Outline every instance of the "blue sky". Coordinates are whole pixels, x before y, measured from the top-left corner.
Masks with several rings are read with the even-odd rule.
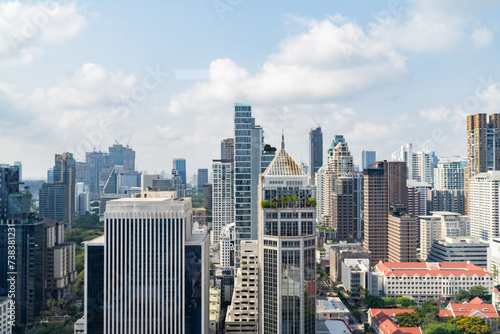
[[[123,2],[107,1],[39,2],[0,2],[0,136],[2,140],[1,163],[22,161],[25,177],[41,177],[52,164],[55,152],[71,151],[82,161],[85,151],[94,147],[106,150],[116,139],[136,149],[138,169],[150,172],[171,171],[173,157],[185,157],[190,175],[198,168],[210,168],[211,160],[220,157],[220,139],[232,136],[233,104],[239,102],[252,104],[257,123],[264,127],[266,142],[278,146],[283,127],[288,150],[298,162],[308,161],[308,131],[315,123],[312,117],[323,127],[325,151],[335,134],[344,134],[358,165],[362,149],[376,150],[379,159],[387,159],[405,141],[420,145],[429,139],[438,156],[465,154],[465,115],[479,112],[500,111],[500,69],[498,65],[499,45],[498,41],[500,5],[497,1],[416,0],[412,1],[304,1],[190,0],[185,2],[168,1]]]

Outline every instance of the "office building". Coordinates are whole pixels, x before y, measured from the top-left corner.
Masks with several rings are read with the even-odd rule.
[[[420,216],[420,261],[427,261],[427,257],[431,248],[433,240],[438,239],[443,239],[447,237],[455,237],[467,235],[470,235],[470,222],[469,217],[458,214],[459,213],[433,211],[430,216]]]
[[[439,190],[464,190],[464,173],[465,169],[462,164],[462,162],[459,157],[440,157],[437,166],[434,170],[434,189]]]
[[[393,211],[388,218],[388,235],[387,239],[388,251],[388,258],[390,262],[417,262],[418,230],[418,223],[417,219],[403,212]]]
[[[175,169],[180,177],[181,177],[182,183],[184,186],[184,190],[187,186],[186,171],[186,160],[183,158],[174,158],[173,161],[173,169]]]
[[[465,236],[460,236],[458,237],[446,237],[443,239],[434,239],[430,250],[427,259],[428,262],[465,262],[469,261],[473,264],[481,268],[488,268],[489,256],[489,243],[479,240],[481,239]]]
[[[64,235],[64,225],[49,218],[44,218],[43,221],[45,225],[46,241],[45,247],[46,251],[45,264],[46,271],[45,280],[45,299],[53,299],[57,301],[62,300],[70,293],[70,287],[77,277],[77,272],[75,266],[75,242],[65,242]]]
[[[369,167],[374,165],[376,161],[376,151],[372,151],[364,150],[362,152],[362,170],[369,168]]]
[[[393,153],[391,157],[393,161],[406,162],[407,173],[406,173],[408,180],[411,180],[433,184],[433,164],[435,157],[435,155],[430,146],[430,141],[427,141],[426,143],[414,149],[412,143],[407,143],[401,146],[399,150]]]
[[[458,213],[465,216],[466,207],[465,192],[464,190],[437,190],[433,189],[427,191],[427,214],[432,211],[442,211]]]
[[[230,160],[214,160],[212,164],[213,175],[212,196],[212,225],[211,244],[215,244],[219,243],[219,239],[224,227],[230,224],[234,221],[234,175],[233,162]]]
[[[103,190],[103,194],[124,194],[132,188],[140,186],[140,174],[135,171],[130,171],[125,169],[124,166],[119,165],[115,165],[112,170],[104,186]]]
[[[427,202],[428,204],[427,196],[430,189],[431,191],[431,185],[425,182],[421,182],[412,180],[407,180],[408,198],[408,205],[407,212],[412,214],[414,217],[418,217],[426,215],[428,211],[427,208]]]
[[[243,240],[241,243],[241,267],[237,269],[237,273],[234,285],[234,289],[231,304],[228,308],[226,314],[225,333],[257,333],[259,321],[259,245],[257,241]]]
[[[330,279],[334,282],[340,282],[342,279],[342,263],[347,259],[364,259],[371,260],[371,255],[370,251],[366,250],[360,243],[347,244],[347,243],[342,242],[340,243],[331,245],[329,250],[330,266],[330,273],[329,271]]]
[[[88,190],[88,186],[83,182],[76,182],[75,189],[75,208],[77,216],[82,216],[86,214],[88,212],[90,212],[90,194]]]
[[[364,169],[364,247],[371,252],[372,261],[376,263],[380,260],[388,260],[388,247],[387,243],[388,229],[388,211],[389,207],[387,185],[387,176],[382,168],[373,168]]]
[[[204,192],[203,185],[207,183],[208,183],[208,169],[198,169],[197,178],[197,183],[198,193],[203,194]]]
[[[411,296],[416,300],[420,302],[430,299],[449,298],[454,298],[460,290],[469,290],[471,287],[480,285],[486,288],[488,295],[494,287],[493,275],[481,268],[467,261],[468,262],[455,262],[451,263],[437,262],[391,263],[392,262],[378,263],[375,267],[376,271],[380,278],[382,283],[383,290],[386,296],[396,298],[402,296],[406,297]]]
[[[177,196],[180,197],[185,197],[186,190],[186,186],[183,182],[182,178],[178,171],[174,168],[173,170],[172,168],[172,181],[173,187],[177,192]]]
[[[469,184],[469,215],[471,223],[471,236],[490,242],[494,238],[500,236],[500,171],[488,171],[490,172],[477,174],[470,179]]]
[[[234,268],[234,254],[235,232],[235,226],[234,222],[229,224],[228,224],[223,227],[219,237],[220,247],[220,256],[221,266],[224,268]]]
[[[500,170],[500,156],[499,152],[500,144],[500,114],[491,114],[488,119],[487,114],[480,113],[467,116],[467,166],[464,171],[466,196],[468,198],[468,181],[475,175],[494,170]]]
[[[109,202],[106,207],[105,220],[104,273],[104,303],[107,307],[104,313],[104,333],[133,332],[140,328],[143,332],[208,333],[209,315],[209,240],[206,234],[192,234],[192,213],[191,200],[187,198],[174,198],[170,192],[166,198],[143,197],[139,198],[125,198]]]
[[[39,194],[40,202],[40,216],[50,218],[65,223],[68,228],[71,228],[72,223],[75,218],[75,187],[76,173],[75,169],[76,163],[72,153],[55,154],[55,165],[53,171],[53,183],[49,183],[43,184]]]
[[[335,182],[331,200],[332,212],[331,227],[336,228],[336,239],[349,242],[358,242],[363,240],[363,201],[364,197],[363,178],[363,174],[359,172],[351,172],[339,175]]]
[[[122,145],[115,142],[112,147],[109,147],[109,158],[110,160],[109,167],[112,168],[115,166],[123,166],[123,169],[127,172],[135,172],[135,151],[131,147]]]
[[[92,167],[92,175],[88,177],[89,181],[89,190],[92,194],[97,195],[101,193],[102,188],[108,177],[111,170],[110,167],[110,155],[107,153],[94,151],[92,152],[86,152],[85,157],[85,164]],[[107,171],[107,173],[100,174],[104,171]],[[79,181],[83,181],[83,180],[79,178]],[[77,171],[77,177],[78,175],[78,169]]]
[[[84,281],[85,287],[84,310],[84,315],[85,329],[86,333],[100,334],[104,334],[104,285],[105,287],[104,278],[104,249],[105,237],[101,236],[90,241],[84,242],[85,254],[85,277]]]
[[[315,175],[320,167],[323,166],[323,135],[320,125],[316,128],[310,130],[309,135],[309,170],[310,184],[315,186]]]
[[[286,151],[283,140],[281,149],[266,170],[260,177],[258,202],[261,206],[259,213],[259,257],[261,282],[260,287],[259,312],[261,316],[259,333],[315,333],[315,278],[316,274],[315,255],[315,211],[314,187],[308,185],[308,177]]]
[[[28,218],[28,215],[31,211],[31,194],[26,190],[20,191],[19,166],[11,166],[4,164],[0,166],[0,225],[9,224],[16,224],[22,222]]]
[[[343,174],[354,172],[353,158],[349,150],[348,145],[342,135],[336,135],[331,145],[331,147],[328,151],[328,159],[327,166],[324,173],[323,198],[323,214],[322,218],[326,226],[332,227],[332,216],[333,214],[332,195],[335,190],[336,180]]]
[[[258,177],[265,169],[274,156],[276,149],[270,146],[264,146],[263,137],[263,128],[255,124],[255,120],[252,116],[250,105],[237,103],[234,107],[234,136],[235,140],[234,159],[234,186],[235,208],[234,214],[236,239],[235,248],[235,264],[238,268],[240,256],[239,245],[241,240],[257,240],[258,236],[257,230],[258,210],[258,204],[255,200],[258,196]]]
[[[234,160],[234,138],[226,138],[228,139],[223,139],[221,142],[221,160]]]
[[[344,259],[341,265],[342,267],[341,276],[342,274],[342,283],[347,291],[354,291],[360,286],[365,289],[370,289],[370,283],[371,275],[370,268],[370,259]]]

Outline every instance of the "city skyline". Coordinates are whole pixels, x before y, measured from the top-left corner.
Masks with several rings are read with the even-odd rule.
[[[349,141],[356,165],[361,165],[361,150],[376,150],[379,160],[388,159],[393,151],[405,143],[421,145],[430,139],[437,155],[466,155],[466,115],[481,112],[489,113],[498,108],[500,92],[496,85],[500,72],[496,64],[499,4],[490,1],[468,2],[447,1],[436,3],[429,1],[359,1],[355,4],[322,2],[310,6],[279,1],[263,9],[263,3],[239,2],[223,7],[218,0],[202,4],[195,10],[187,4],[151,4],[141,7],[125,5],[118,10],[109,3],[76,1],[65,4],[50,2],[46,6],[6,2],[0,4],[0,14],[7,18],[0,46],[0,106],[3,111],[0,126],[3,139],[11,143],[4,151],[3,162],[22,161],[25,178],[43,178],[51,163],[53,152],[73,152],[77,161],[83,161],[85,151],[102,150],[116,142],[131,146],[137,153],[137,169],[152,172],[168,171],[172,157],[186,157],[189,176],[198,168],[208,168],[212,159],[218,156],[220,140],[231,136],[233,103],[251,103],[257,124],[262,125],[268,144],[278,147],[282,128],[286,130],[291,154],[300,162],[308,162],[308,132],[318,124],[322,126],[324,141],[330,142],[334,135],[341,134]],[[25,36],[27,20],[35,26],[35,33]],[[234,48],[238,42],[244,42],[245,48]],[[46,20],[33,23],[33,17]],[[303,52],[312,49],[322,52]]]

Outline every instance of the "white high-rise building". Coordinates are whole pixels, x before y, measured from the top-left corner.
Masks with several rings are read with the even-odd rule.
[[[412,144],[408,143],[404,145],[397,151],[393,153],[391,157],[392,161],[402,161],[407,162],[407,179],[422,182],[426,182],[432,185],[433,183],[433,165],[434,153],[431,149],[429,140],[426,143],[414,149]]]
[[[459,156],[455,157],[440,157],[437,166],[434,170],[434,189],[439,190],[464,190],[464,173],[465,169]]]
[[[470,179],[469,184],[469,215],[471,222],[471,236],[490,242],[494,238],[500,236],[500,221],[499,217],[500,203],[500,171],[488,171],[490,172],[477,174]]]
[[[235,225],[236,224],[232,223],[225,226],[220,234],[220,256],[221,266],[224,268],[232,268],[234,265],[234,254],[235,232]]]
[[[322,222],[322,217],[324,210],[324,179],[325,175],[324,173],[327,167],[328,166],[324,165],[323,166],[319,168],[317,172],[315,177],[316,193],[317,206],[316,207],[317,216],[316,221],[319,224],[323,223]]]
[[[315,230],[316,201],[314,187],[308,184],[308,177],[286,151],[282,142],[281,149],[264,173],[260,176],[259,193],[259,203],[261,207],[259,211],[259,270],[261,279],[259,293],[259,333],[315,333],[315,278],[316,274],[315,253],[316,249]]]
[[[207,234],[192,234],[192,207],[190,198],[125,198],[107,202],[105,217],[104,278],[104,332],[109,333],[157,333],[208,333],[209,315],[209,242]]]
[[[228,307],[226,315],[226,329],[225,333],[258,333],[259,309],[259,260],[258,253],[259,245],[257,241],[243,240],[241,243],[241,267],[237,269],[237,275],[235,281],[231,305]]]
[[[420,258],[422,261],[426,261],[434,239],[443,239],[447,237],[451,237],[466,236],[470,235],[470,222],[469,217],[461,215],[457,213],[449,212],[431,212],[432,216],[420,216]]]
[[[221,233],[226,226],[234,221],[234,176],[233,161],[229,160],[214,160],[212,164],[213,174],[212,199],[212,223],[211,244],[214,245],[219,243]]]

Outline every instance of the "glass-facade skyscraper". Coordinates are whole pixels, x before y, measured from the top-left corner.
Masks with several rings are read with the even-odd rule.
[[[235,265],[239,268],[240,254],[240,240],[257,240],[258,235],[257,230],[257,204],[255,200],[258,195],[258,176],[268,165],[274,155],[274,151],[270,151],[264,152],[263,135],[263,131],[262,127],[255,125],[255,120],[251,114],[251,105],[235,103],[234,122],[235,137],[234,148],[234,174],[235,208],[234,212],[235,218],[235,232],[236,236],[235,255]]]
[[[175,169],[180,177],[184,186],[185,189],[187,185],[186,172],[186,160],[183,158],[174,158],[173,161],[173,169]]]
[[[323,140],[322,131],[320,125],[315,129],[311,129],[309,133],[309,140],[310,148],[309,146],[310,161],[309,168],[310,180],[310,184],[313,185],[315,184],[315,174],[318,170],[323,164]]]
[[[376,161],[376,151],[372,151],[364,150],[362,152],[362,170],[374,165]]]
[[[259,233],[260,295],[259,308],[260,324],[259,333],[315,333],[315,256],[316,252],[315,229],[316,207],[315,194],[315,187],[308,185],[308,177],[287,152],[282,143],[282,149],[260,177],[259,192]]]

